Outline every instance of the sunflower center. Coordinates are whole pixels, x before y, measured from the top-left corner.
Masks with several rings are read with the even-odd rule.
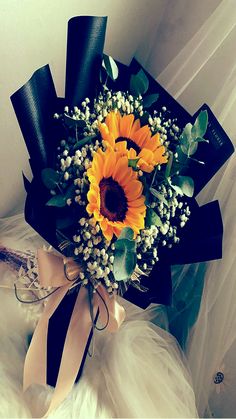
[[[129,151],[132,147],[136,152],[138,154],[139,154],[141,150],[141,148],[131,139],[123,137],[118,137],[115,141],[115,143],[122,142],[122,141],[126,141],[127,143],[127,148]]]
[[[127,203],[127,199],[125,195],[124,191],[120,185],[111,177],[107,178],[103,178],[99,184],[100,190],[100,213],[110,221],[124,221],[128,207]]]

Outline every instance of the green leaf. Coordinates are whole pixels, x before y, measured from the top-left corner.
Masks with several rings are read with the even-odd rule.
[[[86,127],[87,124],[86,124],[85,120],[79,119],[75,119],[66,114],[64,114],[64,121],[66,125],[70,128],[76,127],[81,129]]]
[[[206,139],[201,137],[197,137],[195,141],[200,142],[204,142],[209,143],[209,140]]]
[[[67,198],[63,195],[56,195],[52,197],[46,204],[48,206],[62,207],[66,206],[66,200]]]
[[[88,144],[92,143],[92,141],[98,136],[94,134],[94,135],[87,136],[76,142],[73,147],[73,150],[79,149],[80,148],[86,144]]]
[[[208,114],[206,110],[203,111],[202,110],[196,119],[194,124],[192,128],[192,132],[191,133],[193,138],[204,137],[205,134],[207,129],[208,121]]]
[[[145,221],[145,227],[151,227],[153,225],[158,226],[162,226],[162,222],[161,219],[152,208],[147,208],[146,216]]]
[[[178,186],[174,184],[171,184],[172,189],[175,190],[175,191],[178,195],[183,196],[183,192],[181,188]]]
[[[113,266],[113,273],[116,281],[124,281],[124,282],[128,281],[134,271],[136,264],[137,260],[136,251],[136,244],[134,240],[130,240],[125,238],[121,239],[119,238],[115,243],[114,261]]]
[[[145,94],[147,92],[149,85],[149,81],[146,75],[142,69],[136,74],[135,75],[131,75],[130,84],[130,91],[133,96],[137,96]]]
[[[171,181],[173,181],[173,185],[171,186],[176,186],[180,188],[182,190],[183,194],[189,197],[192,197],[194,193],[194,182],[192,178],[188,176],[177,176]]]
[[[137,166],[139,159],[140,158],[135,158],[137,159],[128,159],[128,167],[132,167],[134,170],[138,170]]]
[[[75,192],[76,186],[73,184],[72,184],[66,189],[64,197],[65,199],[66,200],[73,197]]]
[[[41,178],[44,185],[49,189],[55,189],[58,184],[60,180],[60,174],[58,173],[53,169],[49,168],[46,168],[42,170],[41,174]]]
[[[166,167],[165,173],[165,177],[168,178],[170,176],[173,160],[173,154],[170,150],[169,152],[169,157]]]
[[[134,235],[134,231],[130,227],[126,227],[124,228],[123,228],[121,232],[118,240],[123,239],[133,240]]]
[[[159,94],[157,93],[152,94],[148,95],[143,98],[143,104],[144,108],[148,108],[152,106],[158,99],[159,98]]]
[[[152,195],[156,197],[159,201],[163,202],[167,207],[168,205],[168,203],[165,197],[159,192],[155,189],[151,187],[150,189],[149,189]]]
[[[192,138],[192,124],[190,123],[188,123],[184,128],[183,132],[180,138],[181,145],[182,144],[189,144],[187,143],[191,142]]]
[[[118,78],[118,67],[116,63],[112,57],[105,54],[103,54],[103,60],[102,65],[103,67],[106,71],[108,76],[114,81]]]
[[[197,150],[198,146],[198,142],[195,141],[195,142],[192,141],[185,145],[186,144],[181,144],[180,146],[183,153],[189,157],[190,156],[194,154]]]

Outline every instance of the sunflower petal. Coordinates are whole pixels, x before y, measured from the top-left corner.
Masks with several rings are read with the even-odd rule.
[[[133,134],[132,139],[140,148],[145,146],[146,142],[149,141],[149,140],[151,136],[150,128],[146,125],[142,127],[137,131]]]
[[[130,138],[130,135],[132,128],[134,120],[134,115],[132,114],[131,114],[123,116],[120,120],[120,129],[119,136],[122,137],[126,138]]]
[[[113,134],[114,139],[118,138],[120,136],[119,131],[119,122],[121,117],[119,112],[115,113],[116,112],[110,112],[107,116],[105,122],[105,123],[108,128],[109,132]]]
[[[113,171],[116,164],[117,156],[115,152],[112,151],[106,155],[103,168],[103,176],[106,178],[108,178],[112,176]]]
[[[132,138],[135,132],[139,130],[141,126],[140,123],[140,119],[136,119],[134,122],[130,132],[130,137]]]

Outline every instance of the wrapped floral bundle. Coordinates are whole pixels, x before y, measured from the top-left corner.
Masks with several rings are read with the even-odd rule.
[[[41,291],[48,290],[46,307],[37,326],[27,355],[24,375],[25,389],[33,382],[56,386],[50,410],[57,406],[65,397],[81,373],[94,329],[116,330],[124,318],[124,310],[116,299],[117,294],[145,308],[152,302],[171,303],[170,264],[190,263],[222,257],[222,223],[218,204],[214,202],[199,208],[194,197],[227,159],[233,151],[232,144],[209,109],[205,105],[193,118],[155,81],[134,60],[129,68],[115,62],[110,56],[102,55],[107,18],[77,17],[69,20],[68,33],[65,99],[57,99],[50,71],[48,66],[39,69],[27,84],[12,96],[13,105],[29,152],[33,178],[31,183],[24,177],[27,194],[25,217],[29,224],[58,251],[38,250],[38,269]]]

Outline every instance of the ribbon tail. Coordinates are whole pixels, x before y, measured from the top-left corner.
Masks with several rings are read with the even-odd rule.
[[[56,291],[49,298],[43,313],[37,325],[30,344],[28,351],[26,355],[24,367],[23,390],[26,391],[31,384],[37,384],[46,385],[47,377],[47,372],[46,368],[47,364],[47,343],[48,323],[50,318],[66,294],[70,286],[70,285],[62,287]]]
[[[101,322],[107,326],[107,330],[113,333],[117,331],[123,322],[125,318],[126,313],[124,308],[117,300],[116,295],[109,295],[105,288],[103,286],[99,286],[94,300],[96,301],[99,307],[99,318]]]
[[[53,410],[59,406],[61,402],[65,399],[73,387],[75,381],[81,365],[91,330],[92,324],[89,306],[88,292],[85,287],[81,287],[74,307],[67,333],[64,346],[59,372],[55,389],[49,408],[44,417],[47,417],[51,412]],[[94,305],[93,309],[97,311],[97,305]]]

